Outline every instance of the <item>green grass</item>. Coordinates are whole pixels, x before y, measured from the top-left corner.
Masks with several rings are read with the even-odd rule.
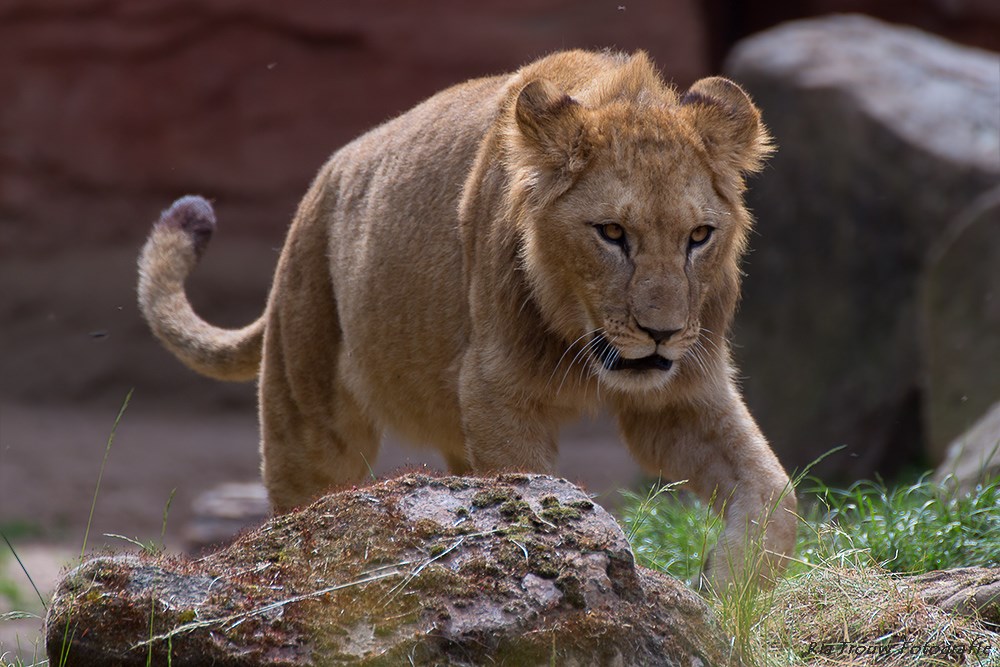
[[[969,566],[1000,567],[1000,480],[979,487],[971,494],[952,495],[946,486],[923,477],[913,484],[892,488],[881,482],[860,481],[845,490],[833,489],[813,479],[799,488],[801,522],[796,553],[798,561],[790,570],[792,575],[835,558],[847,564],[877,563],[884,570],[899,573],[920,573],[938,569]],[[691,585],[696,583],[706,555],[715,542],[723,523],[703,505],[672,486],[654,487],[646,494],[623,492],[626,500],[621,515],[637,558],[645,566],[663,571]]]
[[[913,484],[892,488],[877,482],[859,482],[844,490],[835,490],[818,483],[811,490],[822,515],[812,524],[822,530],[815,539],[800,542],[800,554],[808,560],[816,554],[851,551],[863,553],[889,571],[900,573],[918,573],[963,566],[1000,566],[1000,480],[979,487],[971,494],[952,495],[947,484],[936,483],[925,476]]]
[[[638,562],[647,567],[665,572],[695,589],[709,551],[716,541],[723,525],[721,519],[696,500],[678,491],[677,485],[653,486],[645,495],[623,490],[625,501],[621,514],[625,530]]]
[[[733,646],[748,665],[877,665],[956,664],[1000,666],[1000,636],[975,621],[948,614],[922,601],[900,576],[960,566],[1000,566],[1000,480],[979,487],[970,494],[951,495],[948,486],[923,477],[914,483],[892,488],[881,482],[861,482],[839,491],[814,480],[798,482],[800,520],[796,556],[785,578],[773,591],[759,592],[742,583],[718,594],[706,594]],[[645,494],[626,493],[621,517],[639,563],[663,571],[693,586],[697,584],[704,562],[722,527],[720,518],[675,487],[654,487]],[[915,645],[927,652],[946,645],[964,649],[964,660],[942,661],[932,655],[910,653]],[[847,639],[852,649],[879,652],[862,658],[836,653]]]

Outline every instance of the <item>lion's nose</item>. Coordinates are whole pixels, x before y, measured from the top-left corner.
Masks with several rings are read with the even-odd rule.
[[[674,335],[681,331],[681,329],[660,330],[647,328],[639,324],[638,327],[649,335],[654,341],[658,345],[670,339]]]

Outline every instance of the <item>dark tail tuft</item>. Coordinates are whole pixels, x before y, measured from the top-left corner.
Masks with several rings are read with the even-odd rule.
[[[163,211],[157,224],[179,228],[190,236],[196,254],[200,257],[209,242],[217,224],[215,214],[211,204],[205,198],[195,195],[188,195],[178,199],[167,209]]]

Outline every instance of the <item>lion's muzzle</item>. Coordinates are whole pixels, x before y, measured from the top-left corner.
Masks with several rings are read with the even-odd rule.
[[[623,358],[620,353],[602,334],[597,339],[595,346],[597,353],[597,358],[605,369],[609,371],[631,370],[636,371],[647,371],[651,370],[668,371],[673,367],[673,361],[654,353],[648,356],[634,359]]]

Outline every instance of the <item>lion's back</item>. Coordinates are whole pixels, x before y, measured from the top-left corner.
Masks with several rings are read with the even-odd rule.
[[[472,81],[443,91],[404,114],[372,130],[334,154],[326,169],[334,197],[325,222],[329,227],[331,276],[344,343],[344,375],[355,395],[375,413],[395,415],[393,426],[420,441],[449,430],[460,440],[455,373],[467,330],[467,305],[462,283],[462,256],[458,225],[458,205],[464,184],[482,138],[498,112],[500,93],[507,76]]]

